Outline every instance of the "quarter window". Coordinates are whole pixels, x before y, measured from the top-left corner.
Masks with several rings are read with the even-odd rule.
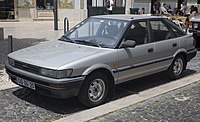
[[[175,33],[176,38],[177,37],[185,36],[186,34],[183,30],[174,23],[170,21],[167,19],[165,19],[165,23],[166,21],[167,25],[170,25],[168,26],[172,31],[174,35]]]
[[[158,41],[170,39],[175,37],[174,36],[170,31],[165,25],[162,21],[150,21],[151,29],[152,27],[152,32],[154,39],[154,41]]]
[[[185,35],[185,33],[181,31],[180,30],[180,29],[174,27],[174,26],[170,27],[172,28],[172,30],[176,36],[176,37],[180,37]]]

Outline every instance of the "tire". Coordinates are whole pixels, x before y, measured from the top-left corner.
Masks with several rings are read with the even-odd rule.
[[[168,75],[170,79],[176,79],[181,78],[179,77],[183,74],[182,73],[186,68],[187,63],[184,57],[182,56],[184,55],[179,55],[176,57],[175,58],[170,66],[167,71]]]
[[[95,73],[90,74],[86,79],[84,83],[78,96],[78,98],[81,103],[82,104],[87,107],[92,107],[105,103],[108,99],[109,86],[108,79],[103,73],[99,72],[95,72]]]

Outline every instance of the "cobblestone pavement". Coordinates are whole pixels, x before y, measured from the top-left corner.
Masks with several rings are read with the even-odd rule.
[[[22,88],[13,88],[15,89],[5,90],[0,92],[0,122],[40,122],[51,121],[56,120],[63,117],[75,112],[79,111],[83,109],[83,106],[80,105],[76,99],[76,98],[62,100],[56,99],[52,99],[29,91],[29,90]]]
[[[32,122],[39,121],[52,121],[86,109],[78,102],[77,98],[65,99],[55,99],[40,95],[36,93],[30,91],[24,88],[15,88],[11,89],[0,91],[0,121],[6,122],[7,121],[12,122],[19,121],[28,121]],[[198,117],[198,111],[199,109],[196,102],[200,102],[198,97],[200,94],[198,94],[200,86],[200,83],[198,83],[193,85],[185,87],[182,91],[178,92],[178,91],[171,92],[165,95],[160,96],[139,104],[131,106],[127,108],[117,111],[106,116],[101,117],[92,121],[131,121],[138,119],[143,121],[146,119],[152,118],[156,121],[162,118],[165,122],[168,119],[172,119],[172,115],[175,117],[180,118],[180,122],[183,116],[187,119],[188,115],[192,116],[192,112],[193,114]],[[116,86],[116,94],[114,100],[133,94],[135,94],[146,89],[149,89],[172,81],[168,80],[164,72],[135,80],[122,84]],[[200,53],[199,51],[197,56],[190,62],[188,64],[187,70],[183,73],[183,77],[191,75],[200,72]],[[191,92],[187,90],[191,88]],[[187,111],[189,110],[196,110],[194,111]],[[131,116],[133,119],[131,120]]]
[[[160,121],[165,122],[199,122],[200,120],[200,81],[196,82],[196,83],[189,85],[177,90],[169,92],[169,93],[152,98],[143,102],[132,105],[126,108],[121,109],[107,115],[93,119],[89,122],[150,122],[156,122]]]

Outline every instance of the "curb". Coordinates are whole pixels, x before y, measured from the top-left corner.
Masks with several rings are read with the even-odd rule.
[[[88,121],[97,117],[108,114],[115,111],[129,106],[143,101],[157,96],[163,94],[177,89],[193,83],[200,81],[200,72],[199,74],[195,74],[191,76],[186,77],[170,82],[166,84],[149,89],[146,90],[139,93],[140,94],[135,94],[119,99],[94,108],[89,109],[78,112],[68,116],[55,121],[53,122],[81,122]]]
[[[18,87],[20,87],[12,82],[11,81],[5,71],[5,69],[2,70],[0,70],[0,72],[2,75],[3,76],[0,75],[1,76],[0,79],[1,80],[3,81],[1,82],[0,83],[0,91],[12,88]]]
[[[9,80],[8,82],[7,80],[7,83],[1,85],[0,83],[0,91],[9,89],[19,87],[21,87],[13,83]]]

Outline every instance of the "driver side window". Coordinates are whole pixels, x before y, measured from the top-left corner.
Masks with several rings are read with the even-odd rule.
[[[148,35],[147,23],[144,21],[140,21],[142,22],[133,22],[126,35],[125,40],[132,40],[136,42],[136,46],[138,45],[145,44],[149,42]]]

